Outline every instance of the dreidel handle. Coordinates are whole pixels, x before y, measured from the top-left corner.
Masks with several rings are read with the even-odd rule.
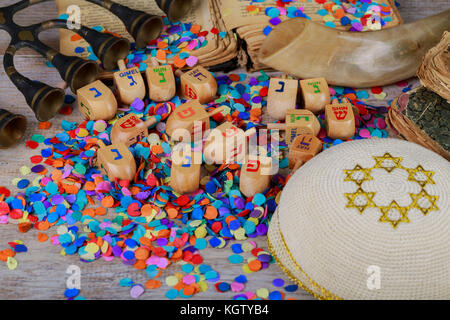
[[[153,116],[151,117],[142,123],[147,127],[149,127],[155,124],[160,121],[161,118],[159,116],[159,120],[157,116]]]
[[[267,128],[270,130],[286,130],[286,124],[284,123],[269,123],[268,125],[267,123]]]
[[[224,111],[225,107],[223,106],[219,106],[221,107],[216,108],[213,110],[209,112],[208,113],[209,116],[211,117],[223,111]]]
[[[160,65],[156,58],[157,57],[153,57],[149,60],[151,61],[151,66],[156,67]]]
[[[122,71],[126,70],[126,66],[124,60],[122,59],[120,60],[118,60],[117,65],[118,63],[119,70]]]
[[[184,73],[181,69],[178,69],[174,72],[177,77],[181,77]]]
[[[332,100],[332,104],[339,104],[339,100],[335,98],[335,99]]]
[[[353,104],[349,98],[346,97],[342,100],[345,100],[343,101],[351,105],[352,107],[352,111],[353,109],[354,114],[359,115],[360,113],[359,109],[354,105]]]
[[[102,140],[100,139],[97,140],[97,145],[101,148],[105,148],[106,146]]]

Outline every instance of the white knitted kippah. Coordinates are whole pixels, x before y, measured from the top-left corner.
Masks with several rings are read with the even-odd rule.
[[[303,288],[318,298],[327,299],[450,299],[450,163],[442,157],[416,144],[396,139],[370,139],[344,143],[326,150],[308,162],[293,175],[284,188],[277,211],[272,217],[268,235],[269,248],[284,271]]]

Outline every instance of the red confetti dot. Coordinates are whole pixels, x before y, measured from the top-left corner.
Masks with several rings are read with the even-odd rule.
[[[152,174],[150,174],[146,180],[147,186],[148,184],[151,188],[152,187],[156,186],[157,182],[157,178]]]
[[[213,115],[212,117],[214,121],[219,122],[223,122],[224,116],[220,113]]]
[[[30,157],[30,159],[31,163],[36,164],[42,162],[43,158],[42,156],[38,155]]]
[[[37,142],[30,140],[26,142],[26,146],[31,149],[35,149],[40,145]]]
[[[193,256],[191,260],[192,263],[197,264],[201,264],[203,261],[202,255],[201,257],[199,254],[197,254]]]
[[[259,92],[260,96],[263,97],[267,96],[268,94],[268,89],[269,88],[266,87],[262,88]]]
[[[185,262],[191,261],[192,257],[193,257],[193,253],[189,251],[185,251],[183,254],[183,261],[187,261]]]
[[[65,106],[61,108],[59,112],[60,114],[67,115],[71,115],[73,110],[72,107],[68,106]]]
[[[153,250],[153,253],[157,256],[161,257],[165,257],[167,255],[167,251],[162,248],[155,248],[155,250]]]
[[[127,211],[128,215],[133,216],[131,217],[136,217],[141,215],[141,213],[139,208],[139,204],[135,202],[133,202],[128,206]]]
[[[240,81],[240,76],[237,74],[231,74],[227,76],[229,77],[229,79],[234,82]]]
[[[380,94],[382,91],[382,87],[373,87],[372,89],[371,87],[371,92],[374,94]]]
[[[259,252],[264,250],[260,248],[255,248],[251,250],[252,256],[253,254],[256,258],[257,257]]]
[[[174,202],[180,206],[184,206],[188,204],[189,202],[189,197],[185,195],[183,195],[179,197],[175,200],[176,201]]]
[[[10,195],[10,190],[2,186],[0,186],[0,195],[4,195],[5,197],[9,197]]]
[[[12,209],[9,214],[9,216],[13,219],[18,219],[22,218],[23,214],[23,211],[19,209]]]
[[[211,229],[216,233],[220,233],[219,232],[222,228],[221,222],[217,221],[215,222],[211,225]]]
[[[10,211],[10,209],[7,203],[3,201],[0,201],[0,215],[8,214]]]

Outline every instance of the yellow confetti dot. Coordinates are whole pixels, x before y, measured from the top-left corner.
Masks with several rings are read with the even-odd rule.
[[[99,246],[97,244],[93,243],[88,243],[85,248],[85,250],[89,253],[94,254],[98,252],[99,250]]]
[[[179,281],[179,279],[175,276],[169,276],[165,278],[165,282],[167,286],[172,287],[176,285]]]
[[[256,295],[261,298],[266,299],[269,297],[269,290],[266,288],[260,288],[256,290]]]
[[[149,143],[152,147],[152,145],[159,144],[160,144],[160,139],[158,135],[154,133],[153,133],[151,134],[147,137],[148,144]]]
[[[245,229],[241,227],[240,228],[234,231],[234,236],[236,240],[244,240],[248,238],[245,235]]]
[[[379,100],[384,100],[386,98],[387,94],[384,92],[379,93],[381,94],[374,94],[374,97]]]
[[[37,177],[33,180],[32,185],[38,187],[40,186],[40,181],[42,177]]]
[[[251,271],[250,269],[248,265],[249,264],[245,264],[241,266],[243,267],[242,268],[243,272],[248,273],[253,273],[252,269]]]
[[[80,128],[77,134],[78,137],[85,137],[89,135],[89,132],[85,129],[84,128]]]
[[[9,270],[13,270],[17,268],[18,264],[18,263],[16,259],[12,257],[8,257],[6,262],[7,264],[7,266]]]
[[[19,169],[22,175],[27,175],[31,173],[31,169],[30,168],[26,166],[23,166]]]
[[[101,247],[101,251],[103,254],[106,253],[109,247],[109,243],[105,241],[104,241]]]
[[[68,229],[67,226],[63,225],[59,225],[61,226],[58,226],[57,230],[57,234],[60,235],[68,233]]]
[[[323,20],[326,22],[332,22],[336,19],[331,15],[327,15],[323,17]]]
[[[197,283],[197,284],[199,287],[201,291],[202,292],[206,292],[208,288],[208,286],[206,282],[204,281],[200,281],[198,282]]]
[[[254,247],[251,243],[247,242],[243,244],[242,245],[242,250],[245,252],[249,252],[254,249]]]
[[[202,227],[198,227],[194,232],[195,236],[198,238],[203,238],[207,235],[207,231],[205,226],[200,226]]]
[[[107,127],[107,123],[105,121],[101,120],[97,121],[96,121],[93,127],[95,131],[100,132],[101,132],[105,131]]]

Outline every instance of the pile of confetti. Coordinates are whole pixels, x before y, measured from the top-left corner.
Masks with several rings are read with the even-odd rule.
[[[370,0],[346,0],[341,1],[337,0],[333,1],[321,0],[279,0],[275,2],[275,6],[265,5],[266,0],[254,0],[246,8],[249,13],[255,15],[263,11],[266,16],[270,19],[268,24],[263,31],[266,36],[271,32],[274,27],[281,23],[283,18],[291,18],[302,17],[307,19],[311,19],[306,13],[302,4],[306,2],[310,2],[314,1],[321,5],[321,9],[317,10],[316,14],[322,17],[324,25],[330,27],[335,28],[337,25],[345,27],[350,31],[354,31],[379,30],[392,20],[392,9],[388,4]]]
[[[285,285],[283,279],[274,279],[275,290],[261,288],[253,292],[245,291],[246,276],[241,274],[230,283],[221,281],[219,272],[204,263],[201,251],[207,248],[225,248],[232,241],[229,263],[241,265],[243,273],[250,274],[267,268],[275,262],[271,254],[256,246],[252,238],[266,235],[270,218],[277,206],[278,200],[287,177],[281,174],[274,175],[269,190],[250,198],[244,197],[239,190],[240,165],[236,164],[216,166],[205,165],[208,174],[202,178],[200,190],[190,195],[179,195],[169,187],[172,143],[165,132],[165,120],[184,100],[177,97],[166,103],[136,100],[132,105],[123,107],[117,117],[110,121],[84,121],[80,124],[63,120],[61,132],[49,138],[37,133],[25,144],[31,149],[40,148],[40,153],[29,158],[30,164],[19,169],[23,177],[14,179],[13,183],[21,191],[13,197],[7,188],[0,186],[0,225],[15,221],[21,233],[33,228],[38,230],[38,241],[44,242],[50,239],[51,243],[62,247],[61,255],[78,255],[82,262],[91,262],[101,258],[107,261],[119,259],[125,264],[146,272],[149,279],[145,284],[134,283],[130,278],[120,279],[120,286],[129,287],[131,297],[138,298],[147,290],[159,288],[164,283],[170,288],[166,293],[167,299],[188,298],[205,291],[212,285],[219,293],[233,291],[235,299],[284,299],[287,293],[297,291],[297,285]],[[217,75],[218,95],[206,108],[226,107],[223,112],[214,116],[211,121],[212,129],[226,120],[245,130],[252,127],[262,128],[262,110],[265,106],[270,77],[265,73],[261,72],[255,76],[244,74]],[[159,115],[162,121],[150,130],[149,136],[129,148],[137,161],[138,171],[133,181],[109,181],[95,165],[96,143],[99,138],[109,145],[109,133],[116,119],[132,112],[144,120],[151,115]],[[357,133],[352,139],[361,139],[387,136],[384,119],[387,108],[372,107],[363,102],[370,96],[368,91],[330,86],[332,98],[349,101],[360,111],[356,117]],[[17,241],[11,248],[0,252],[0,257],[12,270],[17,264],[13,258],[15,252],[24,252],[24,246]],[[288,167],[287,145],[280,140],[280,168]],[[323,127],[319,136],[327,149],[343,141],[328,138]],[[181,265],[181,272],[165,277],[164,281],[157,279],[173,264]],[[64,296],[69,299],[81,299],[78,289],[67,289]],[[386,95],[381,88],[372,88],[371,94],[383,100]],[[65,114],[72,112],[73,97],[67,96]],[[44,131],[50,127],[50,123],[40,123],[39,128]],[[49,237],[45,232],[53,227],[57,233]],[[265,147],[271,154],[270,142]],[[251,253],[247,258],[242,253]],[[30,181],[29,175],[36,175]],[[236,239],[243,243],[234,243]],[[319,120],[323,123],[323,115]]]
[[[27,252],[28,250],[27,248],[22,241],[18,240],[14,240],[14,241],[8,243],[9,247],[8,249],[0,250],[0,261],[2,261],[6,262],[6,264],[9,270],[13,270],[17,268],[18,264],[18,261],[14,258],[17,252],[18,253]],[[5,203],[0,202],[0,216],[2,213],[6,208],[4,204]]]
[[[191,67],[195,66],[198,62],[198,58],[192,53],[208,44],[207,36],[211,33],[222,38],[226,38],[226,32],[220,31],[214,27],[210,30],[202,30],[201,26],[196,24],[177,22],[172,22],[165,18],[163,18],[164,26],[161,35],[156,39],[150,42],[145,49],[140,49],[136,48],[134,43],[132,43],[132,50],[125,60],[129,67],[138,67],[140,71],[145,71],[150,63],[149,59],[153,57],[161,64],[169,63],[180,69],[186,66]],[[95,61],[99,61],[91,46],[85,47],[78,46],[74,48],[74,54],[83,54],[87,50],[89,59]],[[91,28],[100,32],[111,33],[102,26],[95,26]],[[79,41],[82,37],[76,34],[71,37],[71,41]],[[58,19],[67,20],[69,15],[63,13]],[[52,67],[51,63],[47,61],[47,65]],[[116,36],[120,37],[120,35],[112,33]]]

